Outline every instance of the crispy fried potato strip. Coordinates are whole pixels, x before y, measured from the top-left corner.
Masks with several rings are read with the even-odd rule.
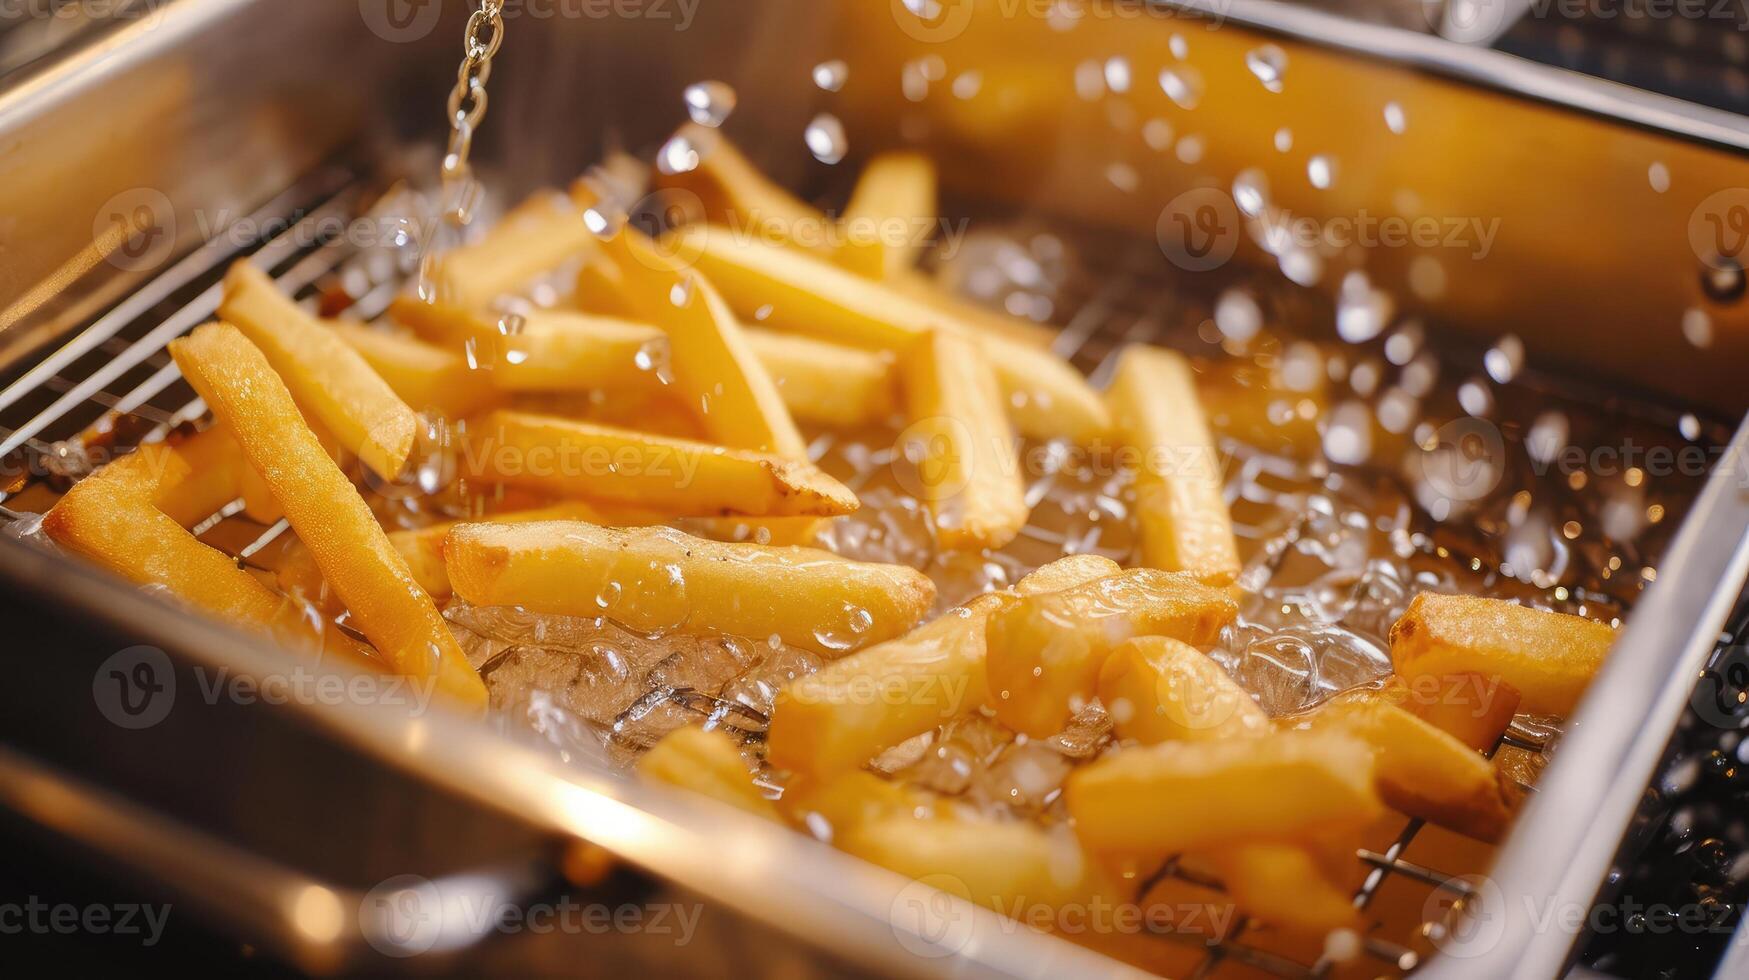
[[[482,372],[472,369],[460,354],[409,337],[349,322],[331,321],[330,328],[366,361],[402,400],[419,411],[431,410],[451,418],[465,417],[486,409],[501,400],[497,391]]]
[[[869,279],[891,279],[914,269],[925,245],[930,226],[938,212],[936,171],[930,158],[918,153],[902,151],[879,154],[867,163],[839,220],[846,237],[837,254],[839,264]]]
[[[1608,626],[1575,616],[1544,611],[1497,599],[1420,593],[1391,630],[1391,654],[1397,672],[1411,683],[1418,677],[1470,673],[1500,680],[1520,692],[1522,711],[1569,716],[1615,640],[1615,631]]]
[[[916,462],[916,490],[934,514],[937,538],[948,549],[1000,548],[1012,541],[1026,524],[1030,512],[1014,434],[1007,421],[995,377],[972,340],[959,334],[938,330],[930,334],[902,359],[901,368],[909,425],[902,437],[906,457]]]
[[[563,193],[549,189],[531,196],[494,225],[480,241],[450,250],[435,259],[432,279],[433,301],[465,309],[486,309],[500,296],[521,289],[540,276],[576,258],[593,254],[597,238],[584,222],[582,210]]]
[[[733,739],[725,733],[689,725],[668,733],[642,756],[636,766],[639,775],[650,780],[686,789],[761,817],[776,820],[780,817],[773,802],[762,794],[753,783],[752,774]]]
[[[449,577],[457,593],[475,606],[517,605],[539,613],[608,618],[640,630],[686,628],[759,638],[772,637],[830,658],[908,632],[932,606],[936,589],[928,577],[910,568],[889,564],[856,562],[814,549],[709,541],[670,528],[614,529],[574,521],[515,524],[463,524],[453,529],[444,548]]]
[[[501,409],[475,420],[462,441],[461,463],[467,476],[567,497],[658,510],[670,516],[837,516],[855,511],[859,503],[852,492],[812,464],[767,454],[639,433],[623,429]]]
[[[949,612],[906,635],[836,661],[816,673],[793,680],[777,697],[767,737],[769,757],[773,765],[814,778],[857,768],[882,750],[987,704],[988,690],[984,667],[986,620],[991,613],[1016,600],[1015,594],[997,593],[982,596],[965,606]],[[1069,558],[1040,569],[1017,584],[1015,592],[1023,596],[1079,584],[1080,577],[1107,574],[1115,565],[1104,559]]]
[[[1241,571],[1237,548],[1222,488],[1222,465],[1199,406],[1190,367],[1180,355],[1158,348],[1135,344],[1121,355],[1108,397],[1122,442],[1136,457],[1136,503],[1142,562],[1149,567],[1190,572],[1211,586],[1229,586]]]
[[[349,450],[380,476],[391,479],[399,475],[412,452],[419,424],[416,414],[360,353],[281,293],[268,276],[245,260],[233,264],[227,276],[219,316],[234,325],[262,353],[301,406],[305,407]]]
[[[1118,736],[1151,745],[1166,741],[1220,741],[1266,734],[1272,730],[1268,717],[1244,689],[1213,659],[1185,642],[1163,636],[1136,637],[1116,648],[1099,669],[1098,696],[1110,713]]]
[[[1141,568],[1058,592],[1026,598],[992,615],[987,626],[987,672],[996,715],[1006,726],[1035,738],[1045,738],[1062,731],[1072,716],[1095,697],[1102,668],[1118,644],[1137,636],[1168,636],[1193,645],[1209,645],[1238,613],[1238,605],[1227,593],[1203,585],[1190,575]]]
[[[306,425],[291,396],[260,351],[233,326],[211,323],[169,346],[182,373],[237,440],[247,461],[263,476],[288,519],[361,630],[396,671],[418,678],[434,678],[439,689],[467,705],[482,706],[487,698],[484,684],[469,664],[441,615],[420,587],[367,506]]]
[[[1096,853],[1135,859],[1163,858],[1175,853],[1275,841],[1304,843],[1320,833],[1365,826],[1383,812],[1373,785],[1373,751],[1361,740],[1342,733],[1283,732],[1229,742],[1173,742],[1117,752],[1073,772],[1064,785],[1068,808],[1083,842]]]

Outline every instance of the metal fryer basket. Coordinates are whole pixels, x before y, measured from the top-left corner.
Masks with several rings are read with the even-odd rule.
[[[126,425],[131,439],[173,426],[200,413],[163,353],[163,345],[209,316],[224,262],[243,250],[275,269],[283,287],[299,292],[344,269],[351,257],[343,244],[289,233],[258,244],[210,241],[144,283],[129,283],[123,299],[98,316],[82,318],[76,295],[100,296],[99,289],[65,289],[55,304],[40,304],[17,319],[55,336],[55,349],[45,357],[30,351],[14,362],[22,371],[0,394],[4,449],[30,452],[35,472],[51,472],[65,452],[56,443],[115,413],[140,422]],[[469,794],[514,800],[535,825],[580,835],[765,919],[784,920],[822,887],[825,873],[846,875],[864,890],[827,911],[787,919],[782,925],[799,930],[807,923],[829,929],[830,942],[856,943],[896,969],[918,968],[894,947],[889,909],[895,886],[886,876],[774,838],[762,828],[733,829],[754,850],[770,848],[758,869],[686,869],[676,839],[634,834],[636,826],[676,812],[690,816],[662,822],[662,828],[686,838],[680,827],[693,817],[686,806],[645,801],[649,793],[586,779],[573,798],[574,773],[556,773],[489,740],[462,749],[461,743],[480,738],[439,718],[429,722],[449,758],[439,775],[433,749],[410,749],[408,720],[370,717],[368,711],[324,721],[364,751],[388,755],[400,764]],[[1640,606],[1640,614],[1548,778],[1565,787],[1610,770],[1612,754],[1641,758],[1631,731],[1623,732],[1620,717],[1644,718],[1653,725],[1675,696],[1640,679],[1671,671],[1674,650],[1692,661],[1720,598],[1742,580],[1742,494],[1733,491],[1731,473],[1722,471],[1695,509],[1669,553],[1659,587]],[[1063,329],[1065,351],[1093,369],[1113,348],[1113,329],[1145,329],[1113,311],[1147,308],[1145,269],[1102,271],[1102,288],[1081,306]],[[1541,893],[1557,888],[1546,829],[1573,812],[1594,812],[1597,826],[1607,828],[1610,808],[1584,805],[1597,787],[1539,802],[1526,814],[1506,854],[1523,856],[1523,875],[1496,874],[1498,881]],[[261,207],[260,218],[302,214],[306,223],[352,212],[365,197],[359,171],[381,166],[383,157],[364,154],[367,163],[321,166]],[[999,941],[957,951],[974,969],[1035,974],[1065,968],[1083,954],[1042,939],[1003,935],[986,915],[967,912]],[[1360,857],[1374,867],[1361,896],[1363,901],[1393,875],[1460,892],[1467,886],[1438,869],[1421,868],[1402,855],[1419,827],[1412,823],[1393,846]],[[246,560],[285,528],[255,528],[235,513],[221,512],[202,530]],[[1202,972],[1214,972],[1225,958],[1290,977],[1318,971],[1318,963],[1293,963],[1239,941],[1212,950]],[[190,39],[234,23],[243,4],[184,4]],[[154,624],[169,645],[198,647],[212,630],[177,619]],[[787,899],[754,909],[770,892],[731,878],[763,871],[784,879],[797,890]],[[1540,958],[1526,955],[1526,975],[1564,955],[1548,937],[1523,937]],[[367,293],[355,311],[369,317],[392,295],[393,282]],[[1368,949],[1387,960],[1407,966],[1409,951],[1378,942]],[[1602,870],[1582,863],[1571,866],[1572,888],[1596,887],[1596,875],[1587,886],[1584,875]],[[42,567],[38,559],[8,561],[8,572]],[[31,487],[14,486],[9,505],[28,501]],[[635,801],[640,816],[614,810],[612,802]],[[1581,754],[1595,768],[1581,769],[1566,759]],[[1617,715],[1607,730],[1589,719]],[[104,587],[81,579],[71,592]],[[704,845],[696,823],[690,832],[694,848]],[[1627,784],[1634,762],[1617,769]],[[475,781],[492,767],[499,775]]]

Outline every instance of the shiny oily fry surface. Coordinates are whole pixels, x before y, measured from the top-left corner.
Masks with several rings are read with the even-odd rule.
[[[1499,679],[1521,693],[1521,710],[1564,717],[1570,714],[1603,661],[1616,635],[1609,626],[1571,615],[1543,611],[1497,599],[1424,593],[1417,596],[1391,630],[1391,656],[1397,672],[1407,678],[1468,673]]]
[[[457,594],[475,606],[516,605],[536,612],[585,617],[604,616],[640,631],[680,629],[759,637],[774,636],[791,645],[833,657],[907,632],[930,609],[936,590],[926,575],[898,566],[853,562],[821,550],[709,541],[668,528],[612,529],[574,521],[515,524],[463,524],[453,529],[444,548],[449,578]]]
[[[398,673],[435,680],[439,689],[466,705],[484,706],[486,687],[467,661],[444,620],[391,544],[371,511],[304,422],[290,394],[259,351],[237,329],[225,324],[209,324],[169,346],[184,376],[234,435],[250,465],[262,475],[290,522],[360,629]]]
[[[1323,831],[1364,826],[1383,812],[1373,785],[1373,752],[1364,742],[1345,734],[1282,732],[1253,739],[1216,743],[1170,743],[1119,751],[1075,771],[1064,784],[1068,808],[1083,842],[1095,852],[1133,859],[1160,859],[1178,852],[1265,841],[1303,841]]]
[[[1188,575],[1142,568],[1061,591],[1026,598],[991,616],[987,629],[987,669],[996,716],[1009,727],[1033,737],[1045,738],[1063,729],[1071,717],[1089,702],[1097,691],[1100,672],[1115,647],[1135,636],[1168,636],[1195,645],[1208,645],[1238,613],[1238,604],[1224,592],[1206,587]]]
[[[860,505],[852,492],[811,464],[773,455],[639,433],[631,430],[501,409],[474,421],[462,441],[461,462],[469,476],[558,495],[648,508],[672,516],[835,516],[852,512]]]
[[[636,766],[638,773],[647,779],[685,789],[768,819],[778,819],[778,814],[773,802],[761,794],[752,782],[752,776],[734,740],[725,733],[693,726],[684,726],[668,734],[645,753]]]
[[[1250,696],[1218,663],[1195,647],[1167,636],[1135,638],[1115,648],[1099,671],[1098,695],[1111,714],[1116,734],[1148,745],[1168,741],[1221,741],[1260,736],[1273,730],[1268,717]]]
[[[346,344],[356,351],[405,403],[419,411],[431,410],[452,418],[464,417],[481,411],[499,401],[499,395],[484,373],[470,368],[463,355],[410,337],[349,322],[333,321],[328,325]]]
[[[412,451],[420,423],[415,412],[371,366],[364,356],[282,294],[272,280],[246,260],[232,264],[218,316],[234,325],[258,348],[296,398],[348,449],[379,475],[392,480],[401,473]]]
[[[432,278],[433,301],[467,309],[484,309],[500,296],[526,286],[531,281],[572,259],[594,253],[597,239],[584,221],[582,211],[562,192],[549,190],[536,193],[513,209],[479,241],[453,249],[435,258]]]
[[[1157,348],[1135,344],[1121,355],[1108,397],[1122,443],[1136,455],[1136,503],[1143,563],[1153,568],[1189,572],[1211,585],[1228,585],[1237,577],[1241,565],[1222,486],[1222,465],[1199,406],[1190,365],[1178,354]]]

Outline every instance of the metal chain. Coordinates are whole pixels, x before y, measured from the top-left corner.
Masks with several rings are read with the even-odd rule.
[[[457,73],[457,82],[447,102],[451,128],[448,150],[442,164],[442,175],[446,182],[467,178],[470,173],[469,158],[474,135],[487,112],[488,102],[486,86],[490,76],[493,59],[499,51],[504,35],[503,11],[505,0],[481,0],[480,8],[470,14],[464,37],[464,56]]]

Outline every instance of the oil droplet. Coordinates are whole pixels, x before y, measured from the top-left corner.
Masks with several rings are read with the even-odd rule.
[[[1308,162],[1307,171],[1309,180],[1314,187],[1320,189],[1327,189],[1333,184],[1336,166],[1334,160],[1326,155],[1320,154],[1312,157]]]
[[[1182,60],[1188,56],[1188,46],[1186,41],[1182,35],[1175,33],[1169,38],[1169,48],[1174,57]]]
[[[1399,103],[1393,101],[1386,104],[1383,111],[1383,115],[1388,129],[1394,134],[1400,135],[1406,131],[1406,114]]]
[[[1489,376],[1499,383],[1505,384],[1511,381],[1522,367],[1525,353],[1523,342],[1514,334],[1507,334],[1484,354],[1484,366]]]
[[[697,168],[702,158],[701,150],[686,135],[676,135],[668,140],[656,154],[657,169],[666,176],[689,172]]]
[[[1684,337],[1696,348],[1706,349],[1711,346],[1713,338],[1713,326],[1711,318],[1704,310],[1697,308],[1690,308],[1682,316],[1681,327]]]
[[[1663,162],[1654,162],[1648,168],[1648,178],[1651,188],[1656,192],[1661,194],[1668,191],[1671,183],[1669,170]]]
[[[901,70],[901,88],[906,100],[914,102],[921,102],[926,98],[929,90],[929,80],[922,67],[920,62],[912,61],[906,63]]]
[[[695,291],[695,281],[689,276],[679,280],[671,287],[669,297],[671,304],[678,308],[685,308],[690,305]]]
[[[1494,400],[1490,389],[1486,381],[1479,377],[1473,377],[1460,384],[1457,394],[1459,405],[1468,414],[1475,417],[1484,417],[1492,411]]]
[[[1228,339],[1242,343],[1253,338],[1262,328],[1263,314],[1259,304],[1249,291],[1239,288],[1229,288],[1218,297],[1214,312],[1215,324]]]
[[[1177,143],[1176,154],[1178,159],[1185,164],[1197,164],[1202,158],[1205,151],[1205,142],[1204,137],[1195,134],[1186,136]]]
[[[817,64],[813,68],[811,74],[814,84],[823,91],[832,92],[840,92],[848,77],[848,66],[844,60],[834,59]]]
[[[1233,198],[1241,212],[1250,217],[1256,217],[1262,214],[1268,202],[1268,185],[1266,175],[1259,168],[1247,168],[1236,175],[1233,185]]]
[[[1310,249],[1292,248],[1283,253],[1279,260],[1279,266],[1284,276],[1297,285],[1308,287],[1316,285],[1322,278],[1324,270],[1323,259]]]
[[[1342,403],[1331,411],[1323,440],[1323,449],[1331,462],[1341,465],[1358,465],[1365,462],[1372,453],[1372,441],[1371,414],[1363,403],[1351,400]]]
[[[1265,44],[1248,52],[1245,57],[1247,67],[1269,92],[1278,93],[1283,90],[1283,77],[1287,64],[1287,53],[1275,44]]]
[[[814,157],[824,163],[836,164],[842,161],[847,151],[847,141],[843,125],[838,118],[829,113],[821,113],[810,122],[805,132],[805,142]]]
[[[692,84],[686,87],[683,96],[689,116],[695,123],[713,128],[720,127],[736,107],[737,97],[733,88],[725,83],[712,80]]]
[[[1337,305],[1337,331],[1342,338],[1351,343],[1361,343],[1372,339],[1382,332],[1394,311],[1394,304],[1388,294],[1373,288],[1364,272],[1354,271],[1344,277]]]
[[[1551,410],[1543,413],[1535,419],[1525,438],[1525,446],[1532,459],[1544,465],[1551,464],[1567,446],[1570,433],[1570,424],[1566,416],[1560,412]]]
[[[1680,417],[1678,424],[1679,433],[1688,441],[1697,441],[1701,435],[1701,423],[1694,414],[1685,414]]]
[[[1287,127],[1282,127],[1275,132],[1273,138],[1273,145],[1278,152],[1286,153],[1292,149],[1294,138],[1291,129]]]
[[[1200,78],[1190,68],[1166,68],[1159,73],[1159,84],[1163,92],[1179,107],[1188,110],[1195,109],[1200,100],[1201,91]]]
[[[1412,320],[1406,323],[1385,342],[1384,351],[1387,360],[1396,365],[1400,366],[1408,364],[1420,351],[1425,339],[1424,329],[1420,323]]]
[[[1151,118],[1142,126],[1142,135],[1145,142],[1151,149],[1162,152],[1172,147],[1174,135],[1174,129],[1168,121],[1158,118]]]
[[[966,70],[956,77],[951,86],[951,91],[955,97],[964,100],[972,99],[981,91],[983,80],[982,72],[977,70]]]
[[[1129,91],[1131,80],[1131,73],[1129,63],[1124,57],[1110,57],[1104,64],[1103,75],[1106,86],[1113,93],[1124,93]]]
[[[1139,182],[1139,176],[1134,167],[1122,162],[1114,162],[1107,167],[1106,174],[1108,180],[1117,188],[1128,193],[1132,193],[1137,189]]]
[[[1074,85],[1077,95],[1084,101],[1096,101],[1105,93],[1103,66],[1098,60],[1088,60],[1079,63],[1074,70]]]

